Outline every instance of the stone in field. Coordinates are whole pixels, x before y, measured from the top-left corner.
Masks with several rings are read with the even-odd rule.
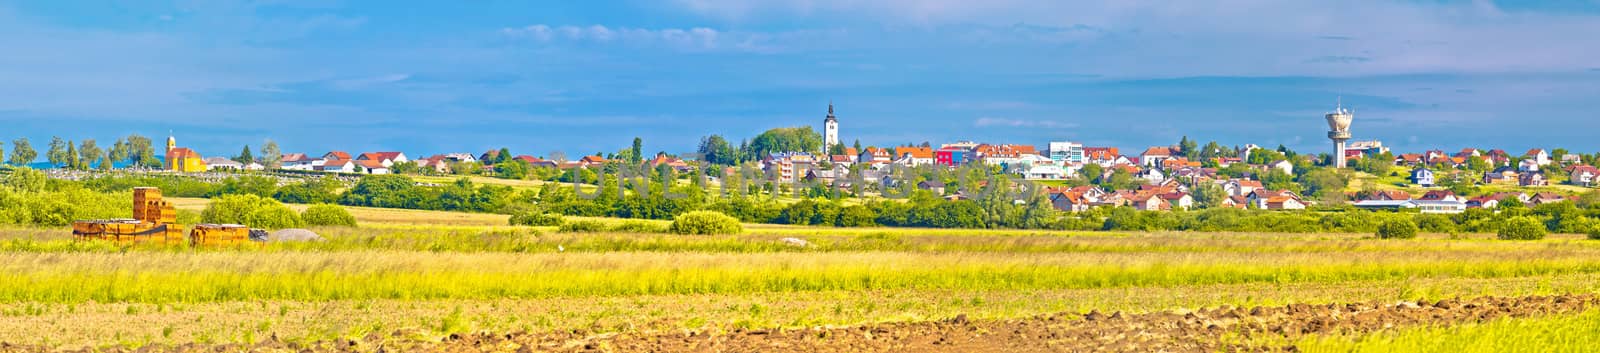
[[[316,241],[325,240],[317,234],[309,230],[303,229],[284,229],[270,233],[267,240],[270,242],[293,242]]]

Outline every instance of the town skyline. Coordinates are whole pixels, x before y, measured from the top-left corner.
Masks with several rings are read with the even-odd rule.
[[[411,3],[388,7],[369,4],[243,3],[168,4],[0,3],[0,31],[30,35],[0,36],[0,44],[24,54],[1,58],[0,139],[30,138],[37,146],[55,136],[76,141],[91,138],[103,143],[133,133],[160,139],[169,131],[205,156],[228,155],[271,138],[289,151],[398,150],[414,153],[476,152],[505,146],[527,154],[612,152],[641,136],[652,151],[689,152],[703,135],[719,134],[738,141],[775,127],[810,126],[819,133],[828,102],[836,104],[842,142],[881,145],[964,140],[1039,145],[1061,140],[1129,148],[1172,143],[1184,136],[1229,145],[1283,145],[1299,151],[1325,151],[1323,118],[1337,96],[1359,111],[1353,140],[1380,140],[1396,150],[1569,148],[1580,152],[1597,148],[1581,132],[1600,128],[1587,102],[1600,91],[1600,43],[1583,34],[1600,30],[1600,6],[1590,3],[1436,3],[1290,4],[1242,2],[1184,5],[1131,3],[1121,7],[1022,1],[988,4],[942,1],[858,3],[827,1],[689,1],[568,4],[488,3],[473,7]]]

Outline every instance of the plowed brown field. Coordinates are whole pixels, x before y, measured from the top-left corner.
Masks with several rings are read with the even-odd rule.
[[[1117,312],[1064,313],[1001,321],[969,321],[963,316],[935,322],[890,323],[866,326],[718,332],[656,332],[613,334],[590,334],[583,332],[536,333],[484,333],[423,339],[411,332],[396,332],[388,336],[373,334],[359,340],[324,341],[308,345],[278,342],[274,339],[252,345],[221,345],[149,346],[137,351],[217,352],[226,351],[297,352],[407,352],[412,351],[485,352],[1016,352],[1123,351],[1207,352],[1222,350],[1297,351],[1293,345],[1253,345],[1247,342],[1288,342],[1306,335],[1363,333],[1395,328],[1473,323],[1506,317],[1515,318],[1583,312],[1600,302],[1594,295],[1580,295],[1429,300],[1388,303],[1360,303],[1243,308],[1223,307],[1198,310],[1129,314]],[[6,345],[0,351],[35,351],[43,348]]]

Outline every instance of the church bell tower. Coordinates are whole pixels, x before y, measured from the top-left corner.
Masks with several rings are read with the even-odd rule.
[[[840,143],[838,133],[838,122],[834,112],[833,104],[830,101],[827,115],[824,122],[824,143],[823,150],[827,151]]]

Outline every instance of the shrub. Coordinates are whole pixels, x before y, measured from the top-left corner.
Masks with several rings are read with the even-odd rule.
[[[1507,240],[1535,240],[1542,239],[1546,234],[1546,230],[1542,224],[1534,219],[1527,217],[1516,217],[1506,221],[1497,234],[1500,239]]]
[[[611,227],[610,231],[628,233],[664,233],[668,231],[667,228],[650,222],[638,221],[627,221]]]
[[[1593,240],[1600,240],[1600,226],[1591,227],[1587,234],[1588,239]]]
[[[356,226],[356,220],[347,210],[340,206],[325,204],[309,206],[301,215],[306,225],[317,226]]]
[[[201,212],[201,221],[205,223],[228,224],[249,224],[246,220],[247,216],[259,209],[271,207],[284,207],[277,201],[250,194],[226,195],[215,199]]]
[[[252,211],[245,216],[243,224],[255,228],[274,229],[293,228],[302,227],[304,223],[298,214],[285,206],[279,204],[259,208]]]
[[[587,220],[578,220],[576,221],[565,222],[559,227],[559,231],[564,232],[600,232],[605,230],[606,228],[605,224],[599,221]]]
[[[526,213],[520,213],[512,216],[509,221],[510,225],[517,226],[558,226],[562,225],[564,220],[560,215],[540,213],[528,212]]]
[[[1376,235],[1382,239],[1408,239],[1415,238],[1419,230],[1418,226],[1413,221],[1400,219],[1398,220],[1392,220],[1379,225]]]
[[[669,229],[673,233],[689,235],[690,234],[706,235],[733,234],[742,232],[742,227],[737,219],[715,211],[695,211],[680,215],[675,218]]]

